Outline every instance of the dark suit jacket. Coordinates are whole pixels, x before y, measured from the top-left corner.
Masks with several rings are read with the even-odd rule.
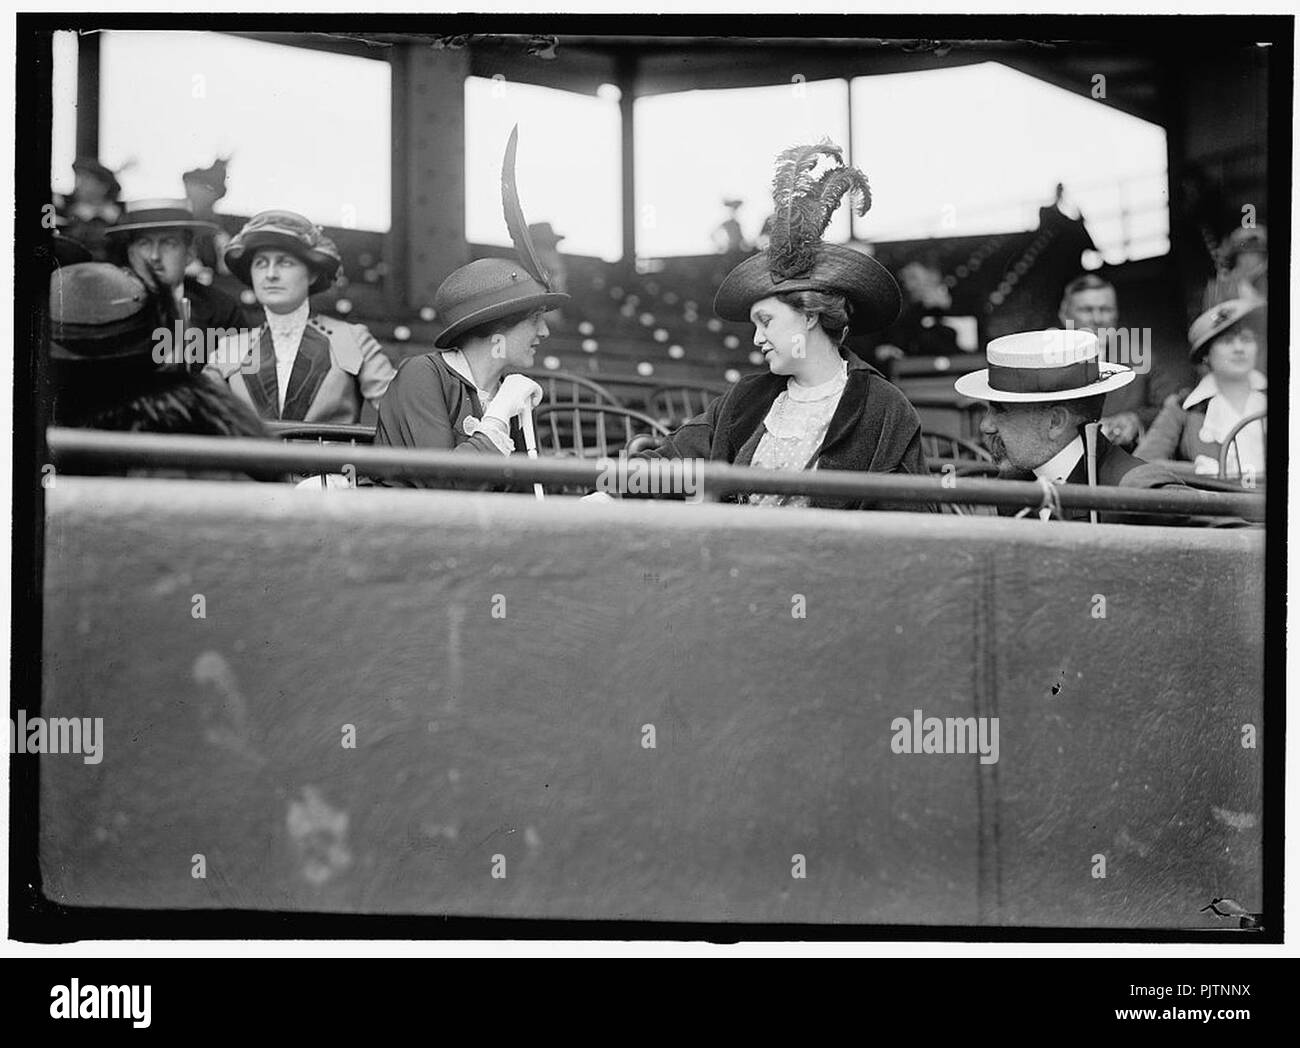
[[[876,369],[855,359],[850,361],[847,383],[822,443],[813,459],[819,469],[863,471],[927,475],[920,439],[920,417],[905,396]],[[642,457],[691,458],[749,466],[765,428],[762,424],[770,408],[787,384],[789,379],[767,372],[745,377],[709,404],[704,412],[681,425],[658,449],[641,453]],[[825,508],[870,509],[922,509],[914,504],[887,505],[868,501],[821,496],[810,499],[810,506]],[[740,501],[746,496],[739,494],[729,501]]]
[[[1164,466],[1147,462],[1112,444],[1099,432],[1097,438],[1097,485],[1145,489],[1160,488],[1191,490],[1177,474]],[[1236,519],[1099,511],[1098,523],[1113,523],[1173,526],[1201,526],[1238,525],[1244,523]],[[1066,483],[1086,486],[1088,482],[1086,457],[1082,457],[1066,479]],[[1063,510],[1063,520],[1088,521],[1091,515],[1087,509],[1072,508]],[[1004,479],[1035,481],[1033,471],[1011,470],[999,474]],[[999,516],[1014,516],[1021,511],[1010,507],[999,507]]]
[[[467,435],[464,429],[466,417],[482,418],[483,407],[473,385],[445,363],[441,351],[409,358],[401,364],[378,408],[378,419],[374,444],[378,446],[436,449],[500,456],[500,452],[486,434]],[[375,481],[380,485],[420,488],[451,488],[486,490],[488,485],[445,479],[410,477]],[[522,432],[516,420],[511,421],[511,435],[517,452],[525,450]],[[492,490],[515,490],[507,487],[497,487]]]
[[[190,326],[209,329],[243,329],[249,327],[242,308],[236,301],[220,289],[203,284],[187,276],[184,281],[184,293],[190,303]]]

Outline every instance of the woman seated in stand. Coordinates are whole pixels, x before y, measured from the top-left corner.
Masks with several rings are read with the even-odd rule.
[[[902,393],[871,365],[849,354],[848,335],[878,331],[892,323],[900,311],[900,290],[888,271],[867,254],[820,239],[845,194],[856,200],[858,213],[864,215],[871,205],[870,187],[860,170],[843,165],[841,148],[825,143],[788,149],[778,157],[774,193],[776,208],[768,250],[743,261],[726,277],[715,298],[715,312],[725,320],[752,323],[768,371],[746,377],[641,457],[705,459],[714,462],[787,470],[828,469],[926,475],[918,414]],[[834,508],[922,508],[915,505],[886,506],[862,498],[753,494],[732,500],[758,505],[807,505]],[[823,175],[814,174],[823,158],[832,162]]]
[[[305,217],[288,211],[266,211],[252,217],[227,246],[224,257],[228,269],[252,290],[265,311],[265,324],[221,342],[209,372],[224,382],[263,419],[332,423],[358,423],[365,400],[377,405],[395,374],[394,367],[367,328],[312,312],[308,297],[332,286],[342,262],[335,244]]]
[[[404,360],[380,408],[374,445],[499,455],[523,453],[527,446],[520,422],[542,400],[542,386],[519,372],[534,365],[537,346],[550,335],[545,314],[569,301],[542,263],[519,204],[515,180],[516,131],[511,134],[503,160],[502,197],[507,227],[517,252],[517,259],[483,258],[456,269],[442,282],[435,295],[435,309],[446,325],[435,341],[436,351]],[[412,474],[379,480],[382,485],[427,488],[484,488],[492,485]]]
[[[1253,323],[1264,303],[1260,300],[1232,299],[1210,308],[1193,322],[1189,331],[1190,355],[1202,376],[1196,388],[1169,397],[1136,451],[1137,456],[1146,460],[1188,460],[1197,475],[1217,476],[1222,443],[1241,420],[1267,409],[1266,377],[1257,369],[1259,342]],[[1263,422],[1257,421],[1239,430],[1225,465],[1229,476],[1263,477],[1265,469],[1265,443]]]
[[[57,268],[50,276],[48,399],[50,420],[57,426],[147,433],[264,438],[268,435],[260,419],[221,382],[186,364],[162,363],[173,356],[165,342],[177,329],[177,318],[170,294],[152,294],[133,272],[106,263],[82,262]],[[282,479],[274,472],[180,471],[154,468],[130,470],[132,476],[191,476],[212,479]]]

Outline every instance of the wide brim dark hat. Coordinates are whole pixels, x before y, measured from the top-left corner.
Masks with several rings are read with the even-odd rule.
[[[790,279],[777,280],[770,271],[767,252],[761,252],[740,263],[725,278],[715,297],[714,310],[721,319],[736,322],[749,322],[752,304],[764,298],[805,290],[819,291],[844,296],[851,305],[850,331],[856,334],[883,330],[896,320],[901,310],[901,293],[895,280],[886,268],[870,256],[842,245],[823,243],[817,247],[815,265]]]
[[[535,243],[547,245],[554,245],[566,239],[565,235],[556,233],[549,222],[532,223],[527,227],[530,235]]]
[[[252,287],[251,264],[257,250],[265,248],[279,249],[297,257],[314,273],[308,292],[314,294],[327,290],[334,282],[342,262],[338,247],[321,229],[302,216],[288,211],[269,211],[253,216],[233,238],[223,254],[227,269],[247,286]]]
[[[1246,320],[1265,305],[1266,300],[1235,298],[1226,300],[1205,311],[1194,320],[1189,329],[1189,356],[1194,364],[1207,356],[1210,342],[1224,332]]]
[[[110,197],[115,198],[120,194],[121,188],[116,172],[109,168],[97,159],[85,157],[77,157],[72,165],[73,172],[84,171],[95,176],[108,187]]]
[[[480,326],[513,314],[530,313],[538,309],[550,311],[570,301],[570,295],[551,291],[537,280],[518,262],[493,258],[477,260],[456,270],[445,279],[435,294],[435,310],[448,324],[435,340],[435,346],[441,349],[455,346],[462,335]]]
[[[186,200],[159,200],[133,201],[125,204],[122,220],[105,231],[107,236],[116,237],[145,230],[168,229],[190,229],[198,231],[212,232],[218,229],[216,223],[196,219]]]
[[[54,361],[90,363],[120,363],[151,360],[156,342],[154,337],[162,318],[144,284],[131,272],[107,263],[84,262],[58,268],[50,276],[49,320],[50,326],[49,356]]]
[[[36,252],[38,261],[48,270],[93,261],[93,255],[85,246],[75,239],[62,235],[56,232],[47,243],[38,245]]]

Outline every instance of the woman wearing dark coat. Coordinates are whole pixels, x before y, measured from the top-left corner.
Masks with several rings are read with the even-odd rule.
[[[399,369],[380,407],[374,444],[381,446],[436,449],[474,454],[507,455],[527,452],[521,424],[544,394],[539,384],[519,372],[533,365],[537,347],[550,335],[545,315],[569,301],[543,264],[520,206],[515,181],[516,128],[508,142],[502,168],[503,211],[518,259],[482,258],[453,271],[435,293],[435,309],[446,325],[435,341],[437,351],[408,359]],[[472,481],[413,476],[384,479],[383,485],[429,488],[484,488],[493,486]]]
[[[715,298],[715,312],[725,320],[754,324],[754,343],[764,355],[768,372],[746,377],[642,457],[706,459],[715,462],[788,470],[828,469],[926,475],[918,414],[902,393],[872,366],[851,356],[847,346],[848,335],[881,330],[897,318],[901,301],[898,286],[887,270],[866,254],[820,239],[842,197],[851,195],[863,215],[870,206],[870,187],[861,171],[843,165],[841,148],[826,144],[788,149],[778,158],[774,194],[776,208],[768,250],[743,261],[726,277]],[[829,508],[888,508],[856,498],[751,494],[732,498],[757,505],[806,505]],[[823,174],[813,175],[823,158],[832,162]]]
[[[84,262],[59,267],[50,277],[48,368],[50,421],[57,426],[146,433],[265,438],[269,436],[260,419],[223,384],[194,367],[163,362],[169,355],[159,337],[175,330],[177,319],[170,294],[150,292],[133,272],[104,263]],[[255,471],[248,474],[206,470],[181,471],[155,468],[131,470],[133,476],[190,476],[208,479],[280,480],[279,474]]]

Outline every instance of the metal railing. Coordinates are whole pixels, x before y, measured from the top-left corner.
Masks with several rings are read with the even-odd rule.
[[[491,484],[545,484],[581,486],[595,491],[608,480],[613,460],[548,459],[378,447],[286,444],[270,440],[129,433],[53,428],[47,431],[47,447],[56,466],[73,474],[79,466],[312,474],[348,472],[376,478],[440,478]],[[696,492],[714,500],[738,493],[804,495],[923,506],[942,503],[1020,508],[1042,504],[1042,487],[1034,482],[824,470],[791,471],[666,459],[635,460],[653,486],[642,490],[681,491],[686,468],[691,469]],[[1062,485],[1056,489],[1061,509],[1225,517],[1263,521],[1266,501],[1260,494]]]

